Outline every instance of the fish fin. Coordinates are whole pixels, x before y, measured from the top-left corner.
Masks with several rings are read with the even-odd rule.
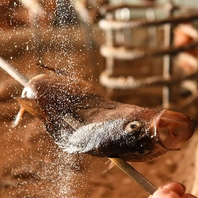
[[[83,126],[84,125],[70,114],[66,114],[64,118],[64,121],[69,125],[75,130],[79,129],[82,125]]]
[[[25,98],[24,98],[19,97],[15,98],[25,110],[29,112],[33,115],[38,118],[46,118],[45,112],[41,109],[38,103],[33,99]]]
[[[103,171],[103,174],[107,173],[109,171],[116,166],[115,165],[113,162],[112,162],[108,160],[105,164],[106,165],[108,165],[107,169]]]
[[[25,109],[22,107],[21,107],[13,122],[12,123],[12,127],[16,127],[19,123],[24,113]]]

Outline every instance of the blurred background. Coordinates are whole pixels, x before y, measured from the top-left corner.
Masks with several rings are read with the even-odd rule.
[[[189,1],[185,0],[170,1],[166,0],[110,0],[28,0],[0,0],[0,58],[10,64],[29,79],[38,74],[46,72],[45,69],[39,67],[36,63],[40,62],[50,67],[91,82],[99,92],[109,99],[125,103],[158,109],[167,108],[179,111],[189,115],[197,120],[197,73],[198,65],[197,61],[198,53],[197,49],[198,43],[197,25],[198,17],[198,2],[194,0]],[[21,95],[23,87],[14,79],[1,69],[0,74],[0,158],[0,197],[5,198],[38,197],[55,198],[75,197],[80,198],[89,197],[93,198],[126,197],[126,198],[135,196],[139,198],[148,197],[147,192],[117,168],[111,167],[107,159],[88,156],[70,156],[59,149],[45,130],[41,121],[26,113],[19,125],[13,129],[12,123],[19,109],[15,98]],[[132,163],[132,165],[157,186],[173,181],[183,182],[187,187],[188,192],[198,195],[197,183],[198,179],[198,165],[197,132],[181,151],[174,151],[150,162]]]

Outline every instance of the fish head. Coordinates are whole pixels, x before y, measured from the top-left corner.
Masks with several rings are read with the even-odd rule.
[[[86,153],[101,157],[112,157],[119,156],[128,161],[147,161],[157,157],[171,150],[179,150],[184,143],[193,135],[196,125],[193,119],[181,113],[168,110],[163,110],[159,112],[150,109],[132,106],[133,112],[125,117],[107,120],[102,122],[92,123],[83,126],[74,132],[65,148],[66,151],[72,153]]]
[[[196,121],[190,117],[179,112],[168,110],[163,110],[155,114],[151,113],[144,114],[144,121],[146,118],[148,123],[145,126],[144,122],[143,125],[138,121],[136,126],[133,125],[134,121],[129,123],[124,130],[130,129],[128,130],[131,134],[130,130],[131,128],[132,133],[137,133],[136,136],[137,140],[136,145],[137,151],[136,149],[134,154],[133,152],[119,154],[124,158],[129,161],[144,161],[151,160],[167,152],[167,151],[180,150],[182,146],[186,141],[190,139],[194,132],[196,127]],[[151,109],[150,112],[154,112]],[[137,128],[140,128],[137,132]],[[149,127],[148,125],[149,122]]]

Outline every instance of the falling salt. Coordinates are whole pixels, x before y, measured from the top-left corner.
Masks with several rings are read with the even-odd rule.
[[[14,7],[17,7],[17,3],[15,1],[13,4]]]
[[[41,177],[41,179],[45,180],[52,182],[53,186],[49,188],[44,188],[40,190],[36,189],[37,193],[40,193],[40,197],[47,193],[49,198],[62,197],[69,197],[76,198],[76,190],[84,187],[84,183],[86,183],[82,170],[82,165],[83,157],[78,157],[74,155],[70,155],[62,151],[58,150],[51,154],[55,156],[58,153],[55,160],[49,163],[49,162],[45,164],[45,160],[42,162],[44,173]],[[60,18],[59,25],[61,25],[60,30],[66,29],[66,35],[58,34],[52,35],[52,40],[58,45],[55,47],[58,52],[54,54],[55,65],[48,65],[56,68],[60,65],[63,65],[63,69],[69,74],[70,78],[75,78],[76,73],[76,66],[82,70],[83,70],[82,65],[79,65],[79,63],[75,56],[71,56],[71,53],[76,54],[78,53],[76,46],[77,42],[81,39],[81,35],[80,30],[76,30],[75,35],[73,33],[77,25],[76,21],[76,16],[70,16],[70,24],[63,24],[66,16],[66,20],[69,15],[68,13],[60,12]],[[37,49],[37,55],[42,56],[43,49],[40,49],[40,45],[43,40],[37,38],[38,34],[37,30],[42,30],[38,28],[41,28],[40,24],[35,24],[31,27],[33,27],[32,34],[34,39],[33,44],[34,44],[33,48]],[[56,2],[59,8],[62,7],[62,3],[67,1],[61,0],[57,0]],[[29,157],[32,161],[32,167],[33,163],[37,163],[35,156],[30,155]],[[16,135],[15,140],[22,142],[23,140]],[[42,156],[42,149],[38,148],[37,151]],[[11,133],[13,129],[11,129],[7,124],[5,124],[8,129]],[[70,4],[69,8],[72,9],[72,13],[74,13],[74,8]],[[29,45],[27,44],[25,49],[29,51]],[[14,47],[18,49],[18,45],[15,44]],[[24,124],[23,127],[25,129],[28,127]],[[20,155],[21,160],[25,156]],[[38,184],[36,184],[34,188],[38,188]],[[68,6],[65,10],[68,12]],[[34,23],[38,22],[33,20],[33,24]],[[16,35],[18,34],[17,30],[13,30],[16,31]],[[59,41],[60,38],[60,42],[57,44],[57,40]],[[82,53],[82,49],[78,49]],[[75,79],[77,83],[78,80],[79,79]],[[14,59],[11,56],[10,59]],[[39,57],[33,57],[36,59]],[[34,145],[36,142],[34,140]],[[11,150],[6,150],[9,152]],[[12,23],[12,21],[9,22]]]

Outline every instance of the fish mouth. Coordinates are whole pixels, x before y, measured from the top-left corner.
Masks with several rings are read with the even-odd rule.
[[[152,121],[151,125],[149,129],[152,141],[150,146],[151,146],[147,153],[141,155],[141,154],[138,155],[133,153],[129,153],[120,155],[122,158],[128,161],[138,162],[143,161],[148,161],[160,156],[164,154],[168,151],[175,150],[180,150],[182,146],[193,134],[195,130],[196,126],[196,122],[192,118],[181,113],[168,110],[162,110],[162,111],[157,114],[157,115]]]
[[[157,142],[159,142],[165,149],[170,150],[179,150],[184,143],[192,136],[195,130],[196,126],[196,122],[192,118],[181,113],[168,110],[162,110],[154,122],[154,131]]]

